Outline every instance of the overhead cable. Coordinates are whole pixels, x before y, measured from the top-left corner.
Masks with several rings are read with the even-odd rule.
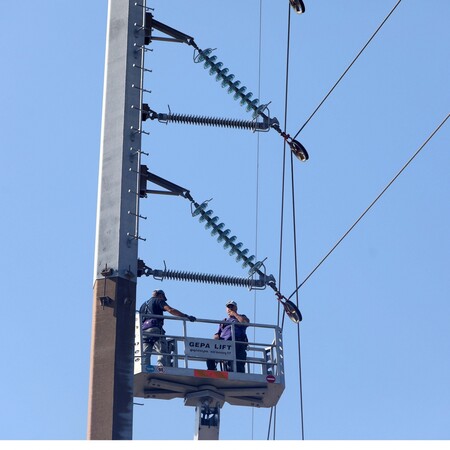
[[[255,170],[256,174],[255,193],[255,255],[258,256],[259,220],[259,170],[260,144],[259,133],[257,134],[256,149],[256,165]],[[259,0],[259,34],[258,57],[258,98],[260,97],[261,91],[261,66],[262,44],[262,0]],[[253,303],[253,318],[256,324],[257,320],[257,292],[254,290]],[[255,409],[252,407],[251,426],[251,438],[254,439],[255,423]],[[253,338],[256,343],[256,330],[254,327],[253,332]],[[255,357],[255,352],[252,353]]]
[[[297,286],[293,293],[288,297],[289,299],[298,292],[298,291],[306,282],[316,271],[338,246],[348,235],[375,204],[382,196],[387,190],[396,180],[434,136],[446,122],[450,116],[449,113],[445,118],[430,135],[414,154],[394,177],[381,192],[372,202],[348,230],[337,242],[332,248],[322,259],[304,280],[301,284]]]
[[[299,130],[295,135],[293,139],[295,139],[305,127],[327,99],[343,78],[370,43],[386,22],[401,2],[401,0],[399,0],[375,31],[367,42],[359,52],[347,68],[339,78],[310,116]]]
[[[294,259],[294,265],[295,281],[298,285],[298,266],[297,243],[296,209],[295,184],[293,153],[291,151],[290,156],[291,188],[292,208],[293,243]],[[297,325],[297,341],[298,363],[299,385],[300,424],[301,432],[301,440],[305,439],[304,433],[303,394],[302,374],[301,355],[301,350],[300,327]],[[289,74],[290,50],[290,9],[289,11],[289,19],[288,38],[286,62],[286,78],[285,101],[285,130],[287,126],[288,106]],[[299,301],[297,294],[295,303],[298,309],[299,305]]]
[[[286,165],[286,143],[285,141],[283,152],[282,176],[280,229],[279,270],[279,282],[281,287],[282,265],[283,233],[284,225],[284,212]],[[285,82],[284,129],[287,127],[288,107],[289,79],[290,48],[291,30],[291,11],[289,8],[288,15],[288,25],[287,34],[286,57]],[[295,208],[295,195],[294,182],[293,159],[293,153],[291,152],[290,156],[292,203],[292,210],[294,234],[294,242],[293,242],[295,258],[295,275],[296,283],[298,282],[297,249],[296,237]],[[302,395],[301,351],[300,346],[300,330],[297,326],[298,353],[299,365],[300,407],[300,416],[302,440],[304,440],[303,406]],[[272,420],[272,411],[273,413],[273,438],[275,441],[276,431],[276,417],[277,411],[276,406],[272,407],[267,438],[269,439],[270,428]],[[280,327],[280,308],[278,308],[278,319],[277,323]],[[283,330],[285,315],[282,316],[281,327]],[[298,307],[298,297],[297,299],[297,309]]]

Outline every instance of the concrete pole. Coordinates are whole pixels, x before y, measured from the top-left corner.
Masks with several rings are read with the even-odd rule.
[[[139,230],[138,226],[139,208],[139,176],[142,120],[139,109],[142,104],[144,41],[144,10],[145,0],[109,0],[106,51],[100,160],[95,256],[91,358],[88,418],[88,440],[132,439],[133,411],[133,391],[134,337]]]

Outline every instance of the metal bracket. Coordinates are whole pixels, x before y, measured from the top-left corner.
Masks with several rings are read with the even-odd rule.
[[[114,300],[110,297],[106,295],[106,282],[107,278],[113,275],[114,271],[112,268],[108,268],[106,264],[105,267],[101,272],[101,274],[104,278],[104,289],[103,296],[98,297],[104,310],[105,306],[109,306],[113,301]]]
[[[108,296],[100,296],[99,299],[103,310],[104,309],[106,305],[107,306],[111,305],[113,301],[113,299]]]
[[[185,198],[190,198],[189,190],[177,185],[154,174],[148,171],[148,167],[145,165],[140,165],[140,188],[139,197],[144,198],[149,194],[155,194],[168,195],[181,196]],[[166,189],[166,191],[148,190],[147,187],[147,180]]]
[[[148,45],[151,41],[155,40],[171,42],[184,43],[191,45],[193,44],[194,38],[188,35],[166,25],[154,19],[152,13],[147,12],[145,15],[145,45]],[[152,35],[152,29],[155,29],[171,37],[170,38],[164,37],[156,37]]]

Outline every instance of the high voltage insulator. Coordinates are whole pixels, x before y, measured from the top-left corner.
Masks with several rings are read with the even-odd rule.
[[[247,93],[247,89],[245,86],[241,86],[241,82],[238,80],[234,81],[235,75],[229,73],[229,68],[223,68],[223,62],[217,62],[217,55],[210,56],[213,51],[213,49],[202,50],[197,47],[198,54],[194,59],[195,62],[204,62],[204,68],[209,69],[209,73],[216,76],[216,80],[220,82],[223,88],[228,88],[228,92],[234,95],[234,99],[240,101],[241,105],[246,107],[247,111],[253,111],[255,117],[259,114],[260,110],[259,106],[259,99],[252,99],[253,95],[252,91]]]
[[[216,284],[233,286],[244,287],[248,288],[249,290],[254,289],[260,289],[265,288],[266,284],[272,281],[273,277],[260,276],[260,278],[256,280],[250,278],[246,278],[224,275],[220,275],[182,271],[169,270],[167,269],[162,270],[145,267],[141,272],[141,275],[149,276],[151,275],[156,279],[162,280],[167,279],[179,281],[197,282],[211,284]]]
[[[151,110],[145,103],[142,108],[143,114],[143,120],[151,119],[152,120],[157,120],[164,123],[182,123],[192,125],[215,126],[228,128],[245,129],[255,131],[268,131],[274,124],[278,124],[277,119],[263,118],[263,121],[234,119],[210,117],[194,115],[167,113],[158,113]]]
[[[189,199],[196,209],[192,212],[192,216],[200,216],[200,222],[206,222],[205,228],[212,228],[211,235],[219,235],[218,242],[224,242],[224,248],[230,248],[230,255],[237,254],[236,261],[244,260],[243,267],[250,266],[249,275],[252,276],[256,273],[264,280],[264,284],[272,288],[275,292],[277,299],[283,307],[286,313],[291,320],[297,323],[302,320],[302,316],[296,305],[281,294],[276,285],[275,278],[271,275],[267,277],[261,269],[264,267],[263,261],[254,262],[255,255],[247,256],[250,250],[246,249],[242,249],[243,245],[241,242],[236,243],[238,237],[234,236],[228,237],[231,233],[230,229],[225,229],[225,223],[218,223],[220,219],[216,216],[213,217],[213,210],[207,210],[209,202],[209,200],[200,204],[196,203],[188,191],[184,197]]]
[[[176,114],[168,114],[166,119],[170,122],[184,123],[198,125],[216,126],[221,127],[244,129],[251,129],[266,130],[270,127],[262,122],[241,120],[221,118],[217,118],[209,117],[188,115]]]
[[[254,131],[268,131],[271,127],[280,134],[289,146],[294,155],[302,161],[306,161],[309,157],[307,151],[299,141],[292,139],[290,135],[282,131],[276,118],[271,118],[261,112],[262,122],[257,120],[247,121],[238,119],[218,118],[181,114],[166,113],[157,113],[151,110],[147,104],[143,104],[142,113],[142,118],[144,121],[148,119],[154,120],[156,119],[161,122],[166,123],[172,122],[177,123],[183,123],[193,125],[199,125],[223,127],[242,129],[248,129]]]
[[[215,126],[220,127],[243,129],[256,130],[260,131],[264,131],[269,129],[269,124],[265,122],[249,121],[236,119],[218,118],[198,116],[176,114],[172,114],[168,117],[168,121],[181,123],[185,123],[199,125]]]
[[[260,270],[261,265],[259,262],[255,264],[255,256],[253,255],[248,256],[249,252],[248,248],[242,249],[243,245],[242,242],[237,242],[237,236],[230,236],[231,230],[225,228],[225,223],[217,223],[220,219],[216,216],[212,217],[213,211],[211,210],[206,210],[208,205],[208,201],[203,202],[202,204],[192,201],[196,209],[192,213],[193,216],[199,216],[199,222],[206,222],[205,226],[206,230],[211,228],[211,235],[213,236],[218,235],[217,240],[219,243],[223,243],[223,247],[226,249],[230,249],[229,252],[230,256],[236,255],[236,261],[238,262],[243,261],[242,268],[250,267],[250,273],[253,274],[255,272],[262,274]]]
[[[267,110],[267,105],[259,105],[259,99],[251,100],[253,93],[247,91],[246,86],[241,86],[241,82],[238,80],[235,81],[235,76],[229,73],[229,68],[223,68],[223,62],[217,62],[216,55],[210,56],[214,49],[209,49],[203,50],[193,44],[198,54],[193,60],[198,63],[204,62],[204,68],[209,69],[210,75],[216,75],[216,80],[221,82],[223,88],[228,88],[229,93],[234,95],[235,100],[239,100],[242,106],[246,106],[247,111],[252,111],[255,118],[259,116],[266,121],[270,121],[270,127],[274,129],[280,134],[291,149],[293,153],[299,160],[304,161],[308,160],[309,156],[305,148],[299,141],[295,140],[288,134],[282,131],[276,118],[270,119],[264,111]]]

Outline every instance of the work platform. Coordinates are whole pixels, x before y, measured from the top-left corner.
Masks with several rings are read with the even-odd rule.
[[[277,326],[250,323],[247,327],[248,342],[244,373],[223,370],[224,361],[229,361],[236,370],[235,340],[227,341],[211,339],[222,321],[199,319],[193,322],[171,316],[164,316],[168,352],[163,354],[170,361],[164,366],[157,365],[158,354],[151,352],[143,353],[143,339],[156,336],[141,330],[141,323],[148,318],[159,318],[163,316],[147,315],[141,318],[137,313],[136,322],[134,397],[154,399],[166,399],[183,398],[186,406],[197,406],[200,399],[213,398],[221,407],[225,402],[233,405],[257,407],[271,407],[276,405],[285,388],[282,336],[281,329]],[[217,370],[207,370],[207,359],[218,360]]]

